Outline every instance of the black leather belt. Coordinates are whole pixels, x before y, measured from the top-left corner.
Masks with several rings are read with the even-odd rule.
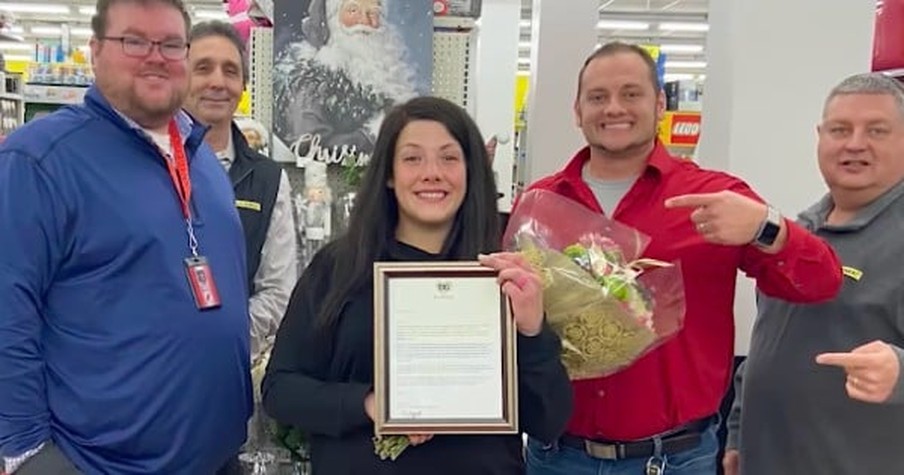
[[[655,452],[655,445],[654,438],[624,442],[588,439],[566,434],[560,438],[560,444],[582,451],[593,457],[606,460],[617,460],[634,458],[651,457]],[[714,417],[709,417],[688,424],[672,432],[659,436],[661,443],[661,454],[671,455],[695,448],[700,444],[702,432],[706,430],[714,421]]]

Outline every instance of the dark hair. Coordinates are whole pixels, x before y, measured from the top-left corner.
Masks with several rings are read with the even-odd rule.
[[[182,15],[185,22],[185,31],[187,36],[191,28],[191,19],[183,1],[181,0],[98,0],[96,6],[96,12],[91,21],[91,26],[94,37],[100,39],[106,35],[108,16],[108,12],[111,6],[122,3],[133,3],[146,6],[157,3],[171,6],[179,11]]]
[[[233,44],[239,53],[243,78],[243,83],[246,84],[249,78],[249,68],[247,54],[244,43],[237,31],[231,24],[221,21],[213,20],[200,23],[192,27],[189,37],[189,42],[193,43],[198,40],[209,37],[221,37],[227,40]]]
[[[578,79],[577,97],[580,97],[583,75],[590,63],[596,59],[613,56],[617,54],[629,53],[638,55],[646,64],[649,70],[650,79],[656,93],[661,90],[662,86],[659,79],[658,68],[657,64],[648,51],[638,45],[615,41],[607,43],[597,49],[588,56],[579,72]]]
[[[350,220],[348,231],[328,248],[332,255],[333,268],[330,288],[319,309],[318,318],[322,330],[331,331],[350,295],[361,290],[372,281],[374,262],[385,255],[394,237],[399,211],[396,198],[388,183],[392,176],[396,145],[399,135],[410,122],[420,120],[436,121],[443,125],[462,148],[465,160],[467,189],[464,199],[455,216],[453,225],[445,240],[441,253],[444,259],[453,260],[475,259],[477,254],[497,251],[501,242],[498,222],[496,186],[482,136],[476,124],[460,106],[441,98],[423,97],[413,99],[394,108],[384,119],[377,138],[372,157],[361,184]]]

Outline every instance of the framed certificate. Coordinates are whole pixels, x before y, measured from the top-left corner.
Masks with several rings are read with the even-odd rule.
[[[493,433],[514,433],[518,431],[517,406],[516,335],[508,301],[497,282],[497,272],[473,262],[379,263],[374,264],[375,372],[375,431],[378,435],[420,433],[444,434]]]

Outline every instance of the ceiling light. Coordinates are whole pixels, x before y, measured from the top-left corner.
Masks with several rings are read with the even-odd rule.
[[[57,27],[35,26],[31,27],[30,31],[33,35],[52,36],[57,36],[62,35],[61,28]]]
[[[527,28],[531,26],[531,20],[520,20],[519,25],[522,28]]]
[[[62,27],[52,26],[35,26],[30,28],[31,34],[37,36],[62,36]],[[90,37],[93,33],[90,28],[82,27],[70,28],[69,32],[70,36],[77,37]]]
[[[16,34],[20,34],[24,33],[24,31],[23,27],[19,26],[11,26],[3,30],[4,31],[10,33]]]
[[[686,53],[691,54],[696,53],[700,53],[704,50],[702,45],[683,44],[663,44],[659,46],[660,51],[664,53]]]
[[[669,82],[674,81],[689,80],[693,80],[695,76],[689,73],[665,73],[664,76],[664,81]]]
[[[69,6],[57,4],[40,4],[18,3],[2,3],[0,6],[0,10],[4,10],[17,13],[33,13],[56,14],[70,14]]]
[[[650,28],[650,24],[644,22],[626,21],[600,20],[597,24],[597,29],[618,30],[646,30]]]
[[[519,49],[530,49],[531,45],[531,43],[527,41],[521,41],[523,42],[519,42],[518,45]]]
[[[666,61],[665,66],[666,69],[702,69],[706,67],[707,63],[704,61]]]
[[[224,20],[228,20],[229,18],[228,14],[224,11],[208,10],[196,10],[193,16],[202,19]]]
[[[659,23],[659,29],[665,31],[680,31],[701,32],[705,32],[709,30],[709,25],[705,23],[678,23],[669,22],[665,23]]]
[[[82,15],[91,16],[95,15],[96,11],[96,7],[92,6],[83,6],[78,8],[78,12]]]
[[[517,62],[520,65],[525,65],[530,64],[530,59],[528,58],[519,58]]]
[[[35,45],[31,43],[7,42],[0,42],[0,50],[11,51],[34,51]]]

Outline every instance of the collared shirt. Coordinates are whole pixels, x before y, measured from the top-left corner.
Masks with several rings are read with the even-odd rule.
[[[231,201],[230,185],[202,140],[202,130],[179,118],[196,194],[193,201],[198,213],[197,235],[214,269],[222,306],[202,312],[195,306],[185,276],[184,258],[188,255],[184,223],[175,205],[172,183],[161,171],[151,148],[136,143],[132,129],[141,129],[115,112],[96,87],[90,88],[83,105],[63,109],[12,134],[0,150],[0,221],[9,224],[10,231],[1,233],[5,252],[0,252],[0,307],[5,309],[0,326],[0,377],[3,381],[0,441],[4,457],[18,458],[50,440],[82,471],[97,472],[211,473],[241,447],[251,406],[248,346],[248,318],[241,227]],[[208,412],[211,388],[217,388],[218,414]]]
[[[172,155],[172,148],[168,134],[161,134],[145,128],[119,111],[114,109],[117,114],[132,128],[138,131],[148,138],[159,147],[161,151],[167,159],[171,159]],[[42,450],[45,444],[41,443],[36,447],[16,456],[8,457],[4,457],[4,468],[6,474],[12,474],[27,461]],[[183,111],[179,111],[176,116],[177,125],[184,140],[189,134],[192,124],[191,118]]]
[[[646,438],[717,413],[729,381],[733,358],[734,326],[733,304],[738,269],[757,280],[758,288],[766,294],[797,302],[826,300],[834,296],[840,285],[840,266],[834,253],[827,244],[788,220],[788,236],[785,248],[773,255],[764,253],[753,246],[725,246],[707,243],[694,228],[689,209],[665,209],[665,199],[689,193],[708,193],[729,190],[762,201],[745,182],[726,173],[701,169],[693,162],[671,156],[658,142],[646,168],[610,216],[617,221],[637,229],[652,239],[643,257],[680,262],[686,303],[684,324],[680,332],[626,369],[611,376],[574,382],[575,408],[568,431],[576,436],[620,441]],[[602,212],[593,193],[582,178],[582,168],[591,155],[588,147],[579,152],[563,170],[534,184],[531,188],[547,189],[582,203],[596,212]]]
[[[131,128],[139,132],[157,145],[167,158],[171,158],[173,153],[168,134],[161,134],[143,127],[120,111],[113,109],[127,124]],[[177,127],[184,141],[186,140],[194,123],[190,116],[182,110],[178,110],[174,118],[176,121]]]
[[[899,446],[901,428],[904,424],[904,378],[899,378],[890,399],[881,404],[867,404],[851,398],[845,389],[846,377],[844,369],[816,364],[816,355],[827,352],[847,352],[878,339],[891,346],[903,367],[904,351],[904,275],[901,271],[901,257],[904,252],[904,185],[902,181],[856,213],[848,222],[827,225],[827,218],[834,205],[829,195],[801,214],[800,222],[830,242],[841,258],[845,277],[841,292],[834,300],[817,305],[799,305],[761,296],[749,356],[740,369],[735,404],[728,422],[730,443],[741,448],[741,468],[745,474],[865,474],[897,472],[904,461]]]
[[[270,348],[283,317],[292,291],[297,280],[297,248],[294,217],[291,196],[291,186],[284,170],[280,176],[279,187],[261,253],[260,263],[254,275],[253,286],[250,290],[249,307],[251,322],[251,356],[253,361],[259,359],[262,353]],[[224,150],[216,153],[220,162],[228,172],[235,159],[235,146],[230,133],[227,146]]]

